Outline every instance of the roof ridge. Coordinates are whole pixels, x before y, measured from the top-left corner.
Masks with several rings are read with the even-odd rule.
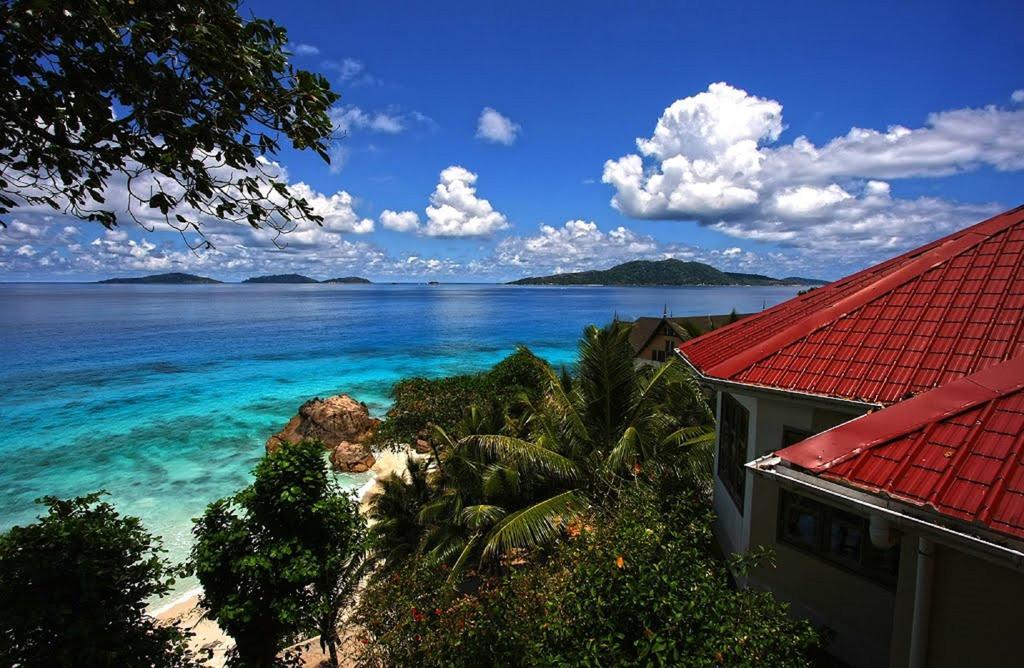
[[[911,433],[943,419],[968,411],[987,401],[1024,389],[1024,356],[1015,357],[906,400],[846,422],[774,453],[780,458],[816,473],[826,471],[874,447]],[[850,432],[863,435],[864,440],[855,440],[856,447],[849,448],[837,442],[837,437],[843,437]]]
[[[866,304],[878,297],[899,287],[927,271],[953,259],[1008,228],[1021,222],[1012,215],[1024,209],[1023,205],[931,243],[929,248],[901,266],[865,286],[829,305],[812,312],[770,337],[737,355],[728,358],[706,370],[705,375],[712,377],[728,378],[772,354],[779,349],[807,335]],[[893,262],[912,255],[912,251],[889,261]],[[858,272],[842,282],[858,276],[864,272]]]

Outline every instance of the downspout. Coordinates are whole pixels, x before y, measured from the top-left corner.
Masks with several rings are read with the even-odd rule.
[[[924,668],[926,664],[931,606],[932,602],[932,590],[934,563],[934,543],[929,539],[921,536],[918,542],[916,576],[910,645],[910,653],[909,664],[910,668]]]

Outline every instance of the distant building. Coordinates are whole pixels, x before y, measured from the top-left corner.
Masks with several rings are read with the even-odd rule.
[[[715,534],[727,554],[766,545],[776,553],[777,567],[752,570],[740,584],[769,591],[791,603],[794,612],[832,630],[831,653],[852,666],[998,666],[1014,664],[1019,653],[1020,607],[1024,597],[1024,210],[1023,206],[680,345],[679,354],[717,395],[717,435],[714,488]]]
[[[664,315],[660,317],[641,317],[634,321],[630,336],[630,341],[637,360],[649,364],[661,364],[674,355],[674,351],[684,342],[702,333],[724,325],[741,316],[726,315],[675,317]]]

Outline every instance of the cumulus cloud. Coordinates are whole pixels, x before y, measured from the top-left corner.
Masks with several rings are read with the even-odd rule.
[[[382,226],[387,229],[402,232],[411,232],[419,229],[420,223],[419,216],[413,211],[406,211],[398,212],[391,210],[384,210],[379,217]]]
[[[460,166],[450,166],[441,172],[439,182],[430,198],[430,204],[426,209],[427,222],[422,232],[428,236],[451,237],[489,236],[498,231],[508,228],[509,224],[505,216],[493,208],[490,202],[477,196],[475,185],[478,175]]]
[[[1024,89],[1017,89],[1011,94],[1011,98],[1013,102],[1018,103],[1024,103]]]
[[[612,205],[628,216],[643,219],[694,220],[739,238],[774,242],[811,252],[844,247],[867,257],[882,250],[895,252],[997,212],[999,204],[964,204],[937,198],[898,199],[891,194],[890,179],[945,176],[986,166],[1003,171],[1024,169],[1024,111],[989,107],[938,112],[928,116],[923,127],[892,126],[884,131],[855,128],[819,147],[802,135],[786,145],[777,143],[784,129],[781,102],[751,94],[725,83],[715,83],[703,92],[674,102],[662,114],[651,137],[636,139],[637,152],[605,163],[602,181],[615,187]]]
[[[494,143],[498,143],[508,146],[513,145],[522,127],[491,107],[485,107],[479,117],[476,138]]]

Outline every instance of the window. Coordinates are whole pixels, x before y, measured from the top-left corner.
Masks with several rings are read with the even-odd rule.
[[[653,349],[651,353],[651,359],[656,362],[664,362],[666,358],[666,352],[663,350]]]
[[[784,425],[783,429],[781,447],[785,448],[806,439],[813,435],[811,432],[790,427]]]
[[[833,507],[794,493],[783,490],[780,494],[778,537],[781,541],[871,579],[891,589],[895,587],[898,573],[899,557],[899,544],[884,550],[873,545],[868,536],[868,519],[841,509]]]
[[[721,406],[719,436],[718,475],[732,498],[739,512],[743,514],[743,507],[746,473],[744,467],[747,457],[749,413],[732,395],[724,392],[721,395]]]

